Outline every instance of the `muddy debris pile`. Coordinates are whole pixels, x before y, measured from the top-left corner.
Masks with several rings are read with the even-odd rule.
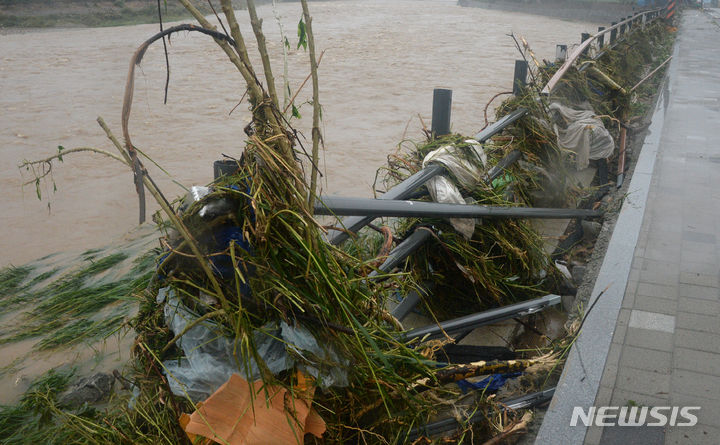
[[[599,69],[622,85],[635,85],[666,52],[670,41],[662,24],[648,24],[599,56],[574,65],[550,97],[539,92],[558,67],[556,62],[542,62],[532,69],[533,81],[498,106],[498,120],[474,136],[429,134],[423,142],[403,143],[377,175],[387,194],[384,200],[348,201],[366,208],[329,224],[317,214],[342,215],[343,202],[317,195],[320,104],[312,22],[304,0],[298,46],[307,46],[314,94],[313,146],[308,152],[278,100],[261,26],[252,1],[247,4],[263,66],[254,68],[230,1],[220,1],[229,33],[216,30],[189,1],[179,0],[200,24],[169,27],[143,44],[132,59],[123,112],[123,145],[102,126],[132,172],[141,202],[148,191],[163,209],[153,217],[163,231],[152,277],[134,285],[140,309],[128,324],[135,336],[130,364],[121,372],[101,378],[102,394],[91,381],[73,382],[70,372],[52,371],[32,386],[18,405],[0,409],[0,442],[72,443],[444,443],[512,441],[531,425],[534,407],[549,400],[565,356],[582,321],[577,317],[554,324],[537,312],[559,304],[562,295],[572,295],[579,280],[603,213],[613,210],[613,202],[601,201],[611,182],[601,174],[592,187],[577,183],[577,168],[609,159],[612,168],[622,126],[632,125],[652,91],[650,83],[626,95],[597,75]],[[221,163],[222,169],[209,186],[192,186],[185,197],[172,202],[164,197],[143,165],[142,151],[131,143],[129,126],[134,72],[148,46],[178,31],[201,32],[213,38],[245,80],[253,121],[245,128],[246,142]],[[534,222],[535,218],[576,220],[552,250]],[[478,327],[519,320],[501,346],[485,339],[464,341]],[[577,134],[574,149],[561,141],[575,119],[568,109],[596,122],[597,132]],[[392,202],[387,197],[429,170],[436,172]],[[72,394],[93,392],[84,402]],[[522,56],[533,57],[527,45]],[[630,50],[638,57],[623,57]]]

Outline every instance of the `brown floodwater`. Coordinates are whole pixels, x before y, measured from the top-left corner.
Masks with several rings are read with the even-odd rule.
[[[483,108],[491,96],[511,88],[514,61],[519,55],[508,33],[525,36],[539,58],[553,58],[556,43],[577,44],[581,33],[593,31],[598,25],[587,22],[573,22],[519,13],[459,7],[451,0],[355,0],[311,3],[317,49],[326,51],[319,71],[325,143],[321,166],[325,172],[322,184],[325,193],[370,196],[375,171],[403,138],[421,139],[419,114],[429,126],[433,87],[453,88],[453,130],[471,135],[483,126]],[[114,151],[94,119],[102,116],[119,136],[121,101],[129,57],[140,43],[159,29],[155,24],[106,28],[33,31],[0,35],[0,266],[22,263],[55,251],[78,250],[104,245],[133,228],[137,220],[137,201],[130,171],[114,161],[92,154],[69,155],[52,169],[53,181],[41,183],[42,201],[38,201],[34,185],[22,186],[34,176],[16,167],[24,159],[40,159],[55,153],[59,144],[67,148],[90,146]],[[130,127],[134,143],[170,173],[170,178],[155,167],[150,172],[170,198],[183,192],[173,181],[187,185],[208,183],[212,176],[212,162],[224,154],[240,156],[244,142],[243,128],[250,117],[245,102],[229,115],[243,94],[242,79],[213,41],[201,34],[175,34],[170,45],[171,80],[167,105],[162,105],[165,64],[160,43],[150,48],[138,73]],[[307,53],[295,49],[300,8],[298,3],[280,3],[275,11],[272,6],[260,6],[277,80],[283,77],[282,41],[275,15],[279,16],[292,47],[287,57],[290,87],[294,91],[308,73]],[[304,104],[298,126],[307,136],[312,107]],[[252,40],[245,12],[238,12],[247,40]],[[306,102],[311,95],[309,86],[298,95],[298,103]]]

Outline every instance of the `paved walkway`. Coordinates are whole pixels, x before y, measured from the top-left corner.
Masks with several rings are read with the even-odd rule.
[[[585,444],[720,444],[720,71],[720,19],[716,23],[700,11],[691,10],[684,14],[678,35],[676,55],[670,74],[671,93],[651,183],[647,205],[615,331],[594,406],[610,405],[667,406],[699,406],[697,426],[637,427],[591,427],[585,438]],[[719,10],[710,10],[717,16]]]
[[[569,355],[554,398],[549,407],[535,444],[640,445],[689,444],[720,444],[720,10],[714,9],[707,14],[697,10],[683,12],[667,84],[639,158],[592,294],[591,302],[597,299]],[[570,425],[574,409],[580,408],[632,405],[654,407],[691,406],[701,408],[692,412],[699,420],[695,426],[590,427]],[[672,411],[660,411],[671,418]]]

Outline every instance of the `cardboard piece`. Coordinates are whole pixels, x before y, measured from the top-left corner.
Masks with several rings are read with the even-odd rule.
[[[233,445],[277,445],[302,444],[304,435],[309,433],[321,438],[326,428],[324,421],[311,407],[314,388],[307,389],[307,380],[299,378],[299,385],[305,386],[303,398],[293,399],[285,388],[277,386],[265,386],[261,380],[250,384],[237,374],[233,374],[230,379],[214,393],[192,414],[184,428],[189,438],[191,434],[208,438],[217,443]]]

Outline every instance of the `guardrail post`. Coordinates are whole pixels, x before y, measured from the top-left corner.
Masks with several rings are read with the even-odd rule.
[[[222,176],[228,176],[236,174],[238,172],[239,168],[237,161],[230,159],[224,159],[222,160],[218,160],[213,162],[213,175],[215,180],[219,179]]]
[[[581,36],[581,44],[590,38],[590,34],[588,33],[582,33]],[[587,56],[587,55],[589,51],[589,46],[583,51],[583,55]]]
[[[611,30],[610,35],[609,44],[611,45],[615,43],[617,36],[617,28]],[[613,27],[617,25],[617,22],[612,22],[611,26]]]
[[[431,123],[431,129],[433,137],[442,136],[450,133],[451,104],[452,102],[452,90],[448,89],[438,89],[433,90],[432,120]]]
[[[632,28],[633,23],[632,16],[628,16],[627,15],[626,20],[630,20],[629,21],[627,25],[627,31],[630,32]]]
[[[625,23],[621,24],[619,28],[618,37],[625,33],[626,25],[627,24],[623,24]],[[624,19],[620,19],[621,23]]]
[[[528,69],[528,63],[524,60],[516,60],[515,63],[513,83],[513,94],[517,96],[517,95],[521,94],[522,90],[526,85],[527,81]]]
[[[556,45],[556,62],[563,62],[566,60],[567,54],[567,45],[563,45],[560,44]]]
[[[597,38],[598,48],[598,49],[602,49],[602,48],[604,45],[604,35],[602,35]],[[598,27],[598,32],[601,32],[605,30],[606,28],[602,26],[600,27]]]

